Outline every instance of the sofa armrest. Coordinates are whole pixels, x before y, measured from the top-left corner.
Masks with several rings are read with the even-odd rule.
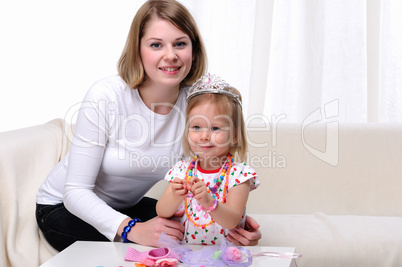
[[[35,218],[35,210],[36,194],[39,187],[44,181],[48,173],[67,152],[69,148],[69,139],[64,132],[69,132],[69,125],[65,124],[63,120],[57,119],[45,124],[6,132],[0,133],[0,219],[1,235],[0,250],[6,252],[6,255],[0,254],[0,266],[39,266],[40,253],[39,248],[40,246],[38,229]],[[49,254],[54,254],[54,251],[50,251]]]

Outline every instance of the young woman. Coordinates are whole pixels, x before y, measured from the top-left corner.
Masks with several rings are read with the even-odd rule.
[[[206,57],[203,44],[194,20],[186,8],[175,0],[151,0],[144,3],[135,16],[118,67],[119,74],[96,82],[86,94],[77,118],[72,145],[68,155],[57,164],[38,191],[36,215],[39,227],[50,244],[60,251],[78,240],[121,240],[134,242],[144,245],[156,246],[162,231],[175,240],[183,239],[183,226],[178,222],[156,216],[155,208],[156,200],[144,197],[145,193],[165,175],[169,164],[159,164],[168,157],[173,163],[182,156],[181,138],[185,123],[182,114],[186,107],[186,97],[187,87],[200,77],[206,70]],[[257,243],[261,235],[256,222],[249,217],[250,226],[248,230],[239,229],[231,234],[238,237],[244,245]]]

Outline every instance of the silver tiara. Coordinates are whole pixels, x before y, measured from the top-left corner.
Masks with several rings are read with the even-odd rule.
[[[233,87],[231,86],[219,77],[215,75],[208,74],[200,77],[190,88],[187,96],[187,100],[188,100],[198,95],[209,93],[224,94],[233,97],[239,104],[242,108],[242,104],[238,95],[233,92]]]

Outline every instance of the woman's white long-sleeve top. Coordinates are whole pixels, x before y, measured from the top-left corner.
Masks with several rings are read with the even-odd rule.
[[[63,158],[51,172],[37,193],[37,203],[54,205],[63,202],[69,211],[93,226],[110,240],[114,240],[118,227],[127,216],[115,210],[127,208],[136,204],[155,183],[164,178],[165,174],[173,164],[182,158],[181,140],[185,124],[186,94],[188,88],[181,88],[177,101],[168,115],[162,115],[155,113],[143,103],[138,90],[132,89],[117,75],[96,82],[87,93],[79,109],[71,148],[67,156]],[[170,105],[164,102],[156,105]]]

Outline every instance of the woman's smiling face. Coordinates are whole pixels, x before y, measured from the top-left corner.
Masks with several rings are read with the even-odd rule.
[[[144,34],[141,39],[140,52],[146,75],[146,81],[157,84],[167,86],[178,86],[181,82],[188,74],[191,68],[193,58],[192,49],[192,43],[189,36],[169,22],[169,21],[153,16],[147,23],[144,30]]]

